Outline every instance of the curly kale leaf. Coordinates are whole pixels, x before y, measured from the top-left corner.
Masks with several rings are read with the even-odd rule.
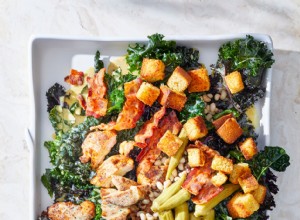
[[[179,114],[179,118],[182,122],[186,122],[189,119],[198,116],[204,116],[205,105],[204,101],[200,98],[201,93],[192,93],[187,96],[187,102],[186,102],[184,107],[180,113]]]
[[[268,48],[265,42],[255,40],[253,36],[247,35],[245,39],[240,39],[226,43],[219,50],[219,61],[226,63],[229,68],[228,71],[232,71],[237,70],[241,71],[245,79],[244,81],[248,88],[255,88],[260,86],[263,73],[266,69],[271,67],[274,62],[273,57],[273,53]]]
[[[109,115],[119,113],[122,109],[123,105],[125,101],[124,88],[124,83],[134,80],[137,76],[130,74],[122,75],[121,69],[118,69],[114,71],[113,70],[112,74],[105,74],[105,80],[108,87],[108,93],[109,107],[107,111]]]
[[[263,151],[260,151],[253,159],[249,161],[249,164],[252,170],[254,176],[259,180],[261,176],[265,176],[266,172],[269,168],[271,168],[276,171],[280,172],[284,172],[286,169],[290,164],[290,158],[283,148],[276,146],[277,147],[270,146],[266,146]]]
[[[64,108],[63,108],[60,106],[56,106],[50,111],[49,115],[49,119],[54,129],[56,134],[57,134],[60,132],[65,133],[71,129],[75,123],[75,118],[69,110],[70,109]]]
[[[194,49],[181,46],[177,46],[176,42],[171,40],[164,40],[164,35],[160,34],[154,34],[148,37],[149,40],[146,45],[142,44],[129,45],[127,52],[126,60],[129,66],[129,71],[132,72],[136,71],[140,71],[142,64],[143,58],[147,58],[160,59],[165,63],[166,67],[166,72],[172,72],[177,66],[181,66],[183,68],[187,69],[194,68],[198,68],[200,65],[198,61],[199,59],[199,51]]]
[[[100,53],[101,52],[97,51],[94,58],[94,65],[95,73],[99,72],[101,68],[102,69],[104,67],[104,63],[103,62],[100,58]]]
[[[46,141],[44,146],[48,149],[50,157],[50,162],[55,166],[51,169],[47,169],[45,174],[42,177],[42,182],[47,189],[50,196],[54,196],[56,201],[71,201],[77,203],[87,199],[90,195],[91,190],[95,187],[89,183],[89,180],[93,174],[89,164],[83,164],[78,160],[82,153],[81,145],[88,132],[90,127],[99,124],[98,120],[92,117],[88,117],[84,122],[75,127],[71,128],[71,130],[64,134],[60,133],[56,135],[56,139],[52,141]]]
[[[50,112],[53,107],[57,105],[62,105],[60,98],[66,94],[65,88],[61,85],[57,83],[56,83],[51,87],[50,87],[46,93],[47,101],[47,111]]]

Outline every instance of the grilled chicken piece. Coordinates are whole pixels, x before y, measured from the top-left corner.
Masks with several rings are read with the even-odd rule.
[[[82,145],[83,154],[80,158],[81,163],[86,163],[91,160],[91,166],[94,170],[98,168],[98,167],[103,161],[105,157],[110,151],[116,143],[117,141],[116,139],[117,135],[115,131],[96,131],[88,134],[88,135],[85,139]]]
[[[133,141],[122,141],[124,142],[120,143],[119,148],[119,153],[126,156],[129,156],[130,152],[130,151],[134,149],[135,142]]]
[[[151,165],[153,164],[146,160],[145,160],[140,163],[139,168],[137,171],[137,179],[138,183],[143,185],[150,184],[156,184],[156,182],[161,181],[159,182],[164,182],[167,170],[167,166],[157,166]],[[141,168],[147,167],[148,166],[150,166],[151,167],[147,169],[145,168],[146,172]]]
[[[95,204],[89,201],[85,201],[80,204],[81,205],[76,205],[71,202],[58,202],[49,207],[48,208],[48,216],[50,220],[90,220],[94,218],[95,216]]]
[[[128,189],[124,191],[118,191],[105,196],[102,198],[105,200],[109,203],[124,207],[130,206],[137,203],[140,200],[144,198],[144,193],[136,186],[131,186],[130,189]]]
[[[117,175],[122,176],[134,168],[134,161],[130,158],[127,157],[123,155],[114,155],[105,160],[98,168],[96,172],[96,176],[91,180],[91,184],[92,184],[99,187],[112,187],[112,185],[111,181],[112,175]]]
[[[131,186],[137,186],[138,184],[136,182],[124,177],[120,176],[113,175],[112,178],[112,183],[118,190],[122,191],[130,189]]]

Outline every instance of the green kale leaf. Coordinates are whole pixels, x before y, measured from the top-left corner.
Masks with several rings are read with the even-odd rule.
[[[63,97],[66,93],[65,88],[61,85],[57,83],[56,83],[51,87],[50,87],[46,93],[47,101],[47,111],[50,112],[53,108],[53,107],[57,105],[61,105],[64,103],[61,103],[60,97]]]
[[[105,74],[105,80],[107,84],[108,88],[108,96],[109,106],[107,112],[110,115],[114,114],[118,114],[122,109],[123,105],[125,101],[124,88],[124,83],[134,80],[137,76],[130,74],[122,75],[121,69],[120,68],[112,72],[112,74]]]
[[[233,41],[227,43],[221,46],[219,50],[219,61],[225,64],[227,68],[227,72],[238,70],[242,73],[244,82],[248,88],[256,88],[260,86],[263,74],[266,69],[271,67],[274,62],[273,57],[272,51],[270,51],[265,43],[261,41],[255,40],[253,36],[247,35],[245,39],[240,39]]]
[[[95,73],[98,73],[100,70],[101,69],[104,67],[104,63],[103,62],[100,58],[100,53],[101,52],[97,51],[94,58],[94,65]]]
[[[56,134],[57,134],[60,132],[64,133],[70,130],[75,123],[75,118],[69,110],[70,109],[64,108],[63,108],[60,106],[56,106],[50,111],[49,115],[49,119],[54,129]]]
[[[185,122],[189,119],[198,116],[204,116],[205,103],[204,102],[200,97],[201,93],[192,93],[187,95],[187,102],[186,102],[184,107],[180,113],[179,112],[179,117],[180,121],[184,123]]]
[[[164,40],[164,35],[160,34],[154,34],[148,37],[149,40],[146,45],[137,43],[133,46],[129,45],[127,52],[126,60],[129,67],[130,72],[138,71],[139,72],[141,68],[142,64],[143,58],[147,58],[160,59],[165,63],[166,67],[166,72],[169,73],[173,71],[177,66],[181,66],[183,68],[188,69],[193,68],[197,68],[201,66],[198,61],[199,59],[199,51],[194,49],[181,46],[177,46],[176,42],[171,40]]]

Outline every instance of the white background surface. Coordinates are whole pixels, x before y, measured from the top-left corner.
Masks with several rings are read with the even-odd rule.
[[[24,130],[29,124],[29,118],[28,45],[29,37],[34,34],[46,34],[107,37],[111,36],[128,37],[141,37],[158,32],[167,35],[196,35],[243,33],[263,33],[271,35],[274,43],[276,63],[273,67],[271,114],[271,144],[285,146],[291,157],[292,164],[285,174],[280,174],[278,180],[280,191],[276,197],[277,207],[272,214],[272,219],[299,219],[300,197],[299,185],[300,181],[299,168],[300,150],[300,74],[299,70],[300,50],[300,2],[296,0],[283,1],[279,0],[267,1],[255,0],[251,1],[224,1],[220,0],[204,1],[140,1],[118,0],[101,1],[43,0],[0,0],[0,107],[0,220],[17,219],[28,219],[29,197],[29,152],[24,140]]]

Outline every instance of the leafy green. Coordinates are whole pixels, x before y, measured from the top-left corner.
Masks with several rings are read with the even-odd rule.
[[[105,74],[105,80],[107,84],[108,88],[108,94],[109,106],[108,111],[107,109],[108,114],[115,114],[119,113],[122,109],[123,105],[125,101],[124,88],[124,83],[134,80],[137,76],[130,74],[122,75],[121,69],[120,68],[112,72],[112,74]]]
[[[47,101],[47,111],[50,112],[53,108],[53,107],[57,105],[61,105],[64,103],[61,103],[60,97],[64,96],[66,93],[65,88],[61,85],[57,83],[56,83],[51,87],[50,87],[46,93]]]
[[[243,75],[244,81],[248,88],[256,88],[260,86],[263,74],[266,69],[271,67],[274,62],[273,57],[272,51],[270,51],[265,43],[261,41],[255,40],[253,36],[247,35],[245,39],[240,39],[233,41],[231,41],[221,46],[219,50],[219,61],[226,63],[229,68],[227,71],[232,72],[230,71],[239,70]]]
[[[236,118],[240,117],[240,113],[241,112],[237,111],[234,107],[230,109],[227,109],[221,112],[214,115],[213,118],[215,120],[223,116],[229,114],[230,114],[234,115],[232,116]]]
[[[176,42],[171,40],[164,40],[164,35],[160,34],[154,34],[148,37],[149,40],[146,45],[137,43],[133,46],[129,45],[127,52],[126,60],[129,66],[129,71],[132,72],[136,71],[140,71],[142,64],[143,58],[147,58],[160,59],[165,63],[167,72],[172,72],[177,66],[181,66],[181,67],[186,69],[193,68],[197,68],[202,65],[198,64],[199,56],[199,51],[194,49],[181,46],[177,46]]]
[[[104,63],[103,62],[100,58],[100,53],[97,49],[97,51],[94,58],[94,63],[95,73],[98,73],[100,70],[101,69],[104,67]]]
[[[180,122],[185,122],[189,119],[198,116],[204,116],[205,103],[200,97],[201,93],[192,93],[187,95],[187,102],[186,102],[184,107],[180,113],[179,114],[179,119],[182,121]]]
[[[72,114],[67,108],[63,108],[60,106],[56,106],[50,111],[49,115],[49,119],[54,129],[56,134],[57,134],[60,132],[64,133],[70,130],[75,123],[75,118]]]
[[[284,172],[286,169],[290,164],[290,159],[289,155],[287,155],[284,149],[280,147],[276,146],[277,147],[270,146],[266,146],[263,151],[260,151],[253,159],[249,161],[249,164],[252,170],[254,176],[259,180],[261,176],[264,176],[269,168],[271,168],[276,171],[280,172]]]

